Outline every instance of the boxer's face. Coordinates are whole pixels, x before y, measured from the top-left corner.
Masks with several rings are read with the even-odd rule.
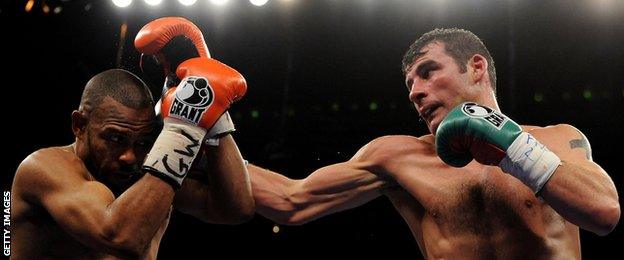
[[[416,58],[407,72],[405,80],[409,91],[409,98],[414,104],[418,112],[426,123],[431,133],[435,134],[438,126],[447,114],[456,106],[462,102],[468,100],[473,100],[478,93],[476,88],[472,86],[467,73],[461,73],[459,67],[452,57],[447,54],[443,43],[433,42],[420,49],[423,55]]]
[[[156,134],[153,109],[150,107],[138,110],[127,107],[112,99],[107,97],[102,104],[91,113],[87,127],[86,145],[89,154],[91,169],[95,171],[94,175],[114,191],[123,191],[142,176],[140,169],[146,155],[153,144]]]

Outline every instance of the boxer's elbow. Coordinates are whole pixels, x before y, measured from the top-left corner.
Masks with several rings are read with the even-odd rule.
[[[245,204],[245,206],[238,211],[236,216],[234,217],[236,224],[239,224],[244,223],[252,219],[255,213],[255,204],[253,200],[253,198],[249,203]]]
[[[139,259],[143,256],[146,249],[142,249],[138,247],[135,247],[124,246],[120,247],[116,247],[110,254],[116,257],[118,257],[122,259]]]
[[[127,232],[117,231],[109,229],[104,231],[100,237],[105,241],[104,243],[106,248],[102,251],[105,251],[112,255],[125,259],[137,259],[144,255],[151,241],[150,239],[142,239],[135,234],[131,234]]]
[[[288,211],[285,211],[282,217],[278,223],[285,225],[302,225],[316,219],[321,212],[318,209],[322,208],[320,203],[313,203],[312,195],[306,192],[298,192],[290,195],[288,200],[289,204]]]
[[[303,225],[314,219],[302,212],[282,212],[269,214],[265,214],[260,210],[260,214],[268,218],[273,221],[277,224],[291,226]]]
[[[192,215],[204,222],[214,224],[237,225],[249,221],[254,216],[255,210],[255,203],[252,197],[248,199],[237,199],[235,202],[221,203],[203,208],[195,213],[193,211],[189,212],[181,211]]]
[[[253,218],[255,211],[255,201],[251,198],[240,201],[235,205],[230,208],[222,214],[222,217],[224,224],[229,224],[233,225],[245,223],[246,222]]]
[[[604,236],[612,232],[617,225],[620,219],[621,211],[619,203],[617,199],[605,203],[600,207],[594,215],[595,227],[593,232],[601,236]]]
[[[310,214],[312,206],[305,197],[308,195],[301,193],[302,194],[293,193],[283,196],[278,199],[273,198],[271,199],[256,198],[256,211],[261,215],[281,225],[302,225],[314,219],[313,214]]]
[[[306,214],[306,212],[299,212],[296,214],[294,214],[285,219],[284,219],[283,223],[280,223],[280,224],[293,226],[306,224],[307,223],[315,219],[314,217],[309,214]]]

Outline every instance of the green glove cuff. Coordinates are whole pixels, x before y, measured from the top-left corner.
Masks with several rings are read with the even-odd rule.
[[[440,125],[437,130],[436,146],[439,155],[445,163],[455,167],[462,167],[468,164],[474,158],[470,153],[470,144],[469,139],[479,139],[492,144],[505,151],[522,132],[521,127],[515,122],[503,114],[488,107],[482,106],[472,102],[468,102],[455,107],[447,116]],[[456,146],[459,142],[451,139],[459,136],[467,138],[465,142],[460,142],[462,147],[454,147],[451,142]]]
[[[561,162],[560,158],[537,140],[529,133],[523,132],[513,143],[506,152],[507,156],[501,161],[500,166],[503,171],[517,178],[530,188],[537,194],[548,181]]]

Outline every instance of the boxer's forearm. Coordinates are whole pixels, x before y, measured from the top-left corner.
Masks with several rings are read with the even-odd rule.
[[[247,167],[251,180],[253,197],[256,205],[256,211],[263,216],[281,224],[288,224],[289,220],[293,214],[297,211],[296,202],[291,199],[291,192],[298,181],[290,179],[280,174],[250,164]]]
[[[359,206],[381,195],[382,188],[386,186],[386,182],[378,176],[364,169],[364,163],[350,161],[327,166],[317,170],[304,179],[300,180],[291,180],[279,174],[252,165],[248,167],[252,181],[253,194],[256,201],[257,209],[260,214],[279,223],[291,225],[299,225],[330,214]]]
[[[156,232],[161,226],[169,214],[174,194],[172,186],[160,179],[150,174],[145,174],[141,179],[122,194],[112,203],[106,209],[102,223],[102,229],[103,239],[107,240],[108,247],[118,253],[125,257],[138,257],[148,248]]]
[[[220,144],[216,147],[210,147],[206,155],[208,160],[207,170],[206,172],[209,182],[209,187],[212,208],[206,209],[217,213],[215,218],[223,220],[219,223],[229,223],[234,224],[244,222],[253,216],[255,209],[249,177],[241,155],[235,142],[231,135],[228,134],[220,139]]]
[[[255,210],[250,181],[240,153],[233,139],[229,134],[220,139],[218,147],[207,146],[201,162],[195,165],[193,170],[176,196],[174,205],[178,210],[194,216],[206,222],[225,224],[237,224],[245,221],[252,217]]]
[[[566,219],[582,228],[593,232],[600,235],[606,235],[614,229],[618,222],[620,215],[620,209],[617,191],[612,181],[605,171],[597,165],[592,162],[588,162],[578,163],[564,160],[544,187],[541,192],[541,196],[549,205]]]

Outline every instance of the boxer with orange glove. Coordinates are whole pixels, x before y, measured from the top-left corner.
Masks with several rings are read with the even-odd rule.
[[[189,59],[198,57],[207,58],[211,57],[208,49],[204,40],[203,35],[198,27],[187,19],[179,17],[163,17],[155,20],[147,24],[138,32],[134,43],[136,48],[141,54],[141,68],[146,76],[156,85],[164,79],[162,93],[166,92],[168,88],[176,85],[183,79],[176,75],[176,70],[181,63]],[[233,132],[235,128],[229,114],[226,110],[216,123],[210,129],[207,135],[206,143],[210,145],[218,145],[218,137],[222,136],[227,133]],[[156,112],[160,113],[160,100],[156,108]]]
[[[167,89],[163,97],[161,109],[164,122],[163,129],[146,159],[143,167],[153,173],[166,179],[176,186],[180,186],[190,167],[199,152],[201,142],[209,129],[214,125],[221,116],[229,107],[231,103],[239,99],[245,94],[246,86],[244,78],[235,70],[213,59],[205,58],[194,58],[181,63],[177,68],[176,75],[182,79],[179,86]]]

